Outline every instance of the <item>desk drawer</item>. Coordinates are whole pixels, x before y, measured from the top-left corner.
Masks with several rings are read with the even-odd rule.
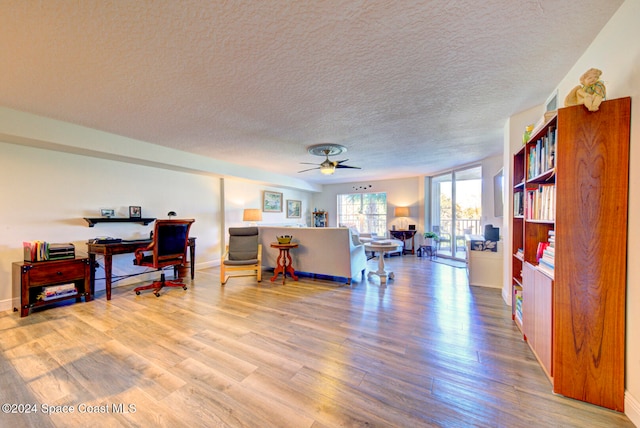
[[[55,263],[45,263],[41,265],[33,265],[28,273],[29,277],[29,287],[47,285],[62,282],[84,279],[85,275],[85,263],[81,260],[75,261]]]

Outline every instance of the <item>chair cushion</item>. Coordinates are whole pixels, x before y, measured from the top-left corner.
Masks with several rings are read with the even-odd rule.
[[[258,259],[251,259],[247,260],[225,260],[223,261],[224,265],[231,266],[233,266],[254,265],[258,263]]]
[[[242,228],[229,228],[229,255],[228,260],[233,261],[241,261],[245,262],[249,260],[257,260],[253,263],[257,263],[258,251],[258,227],[244,227]]]

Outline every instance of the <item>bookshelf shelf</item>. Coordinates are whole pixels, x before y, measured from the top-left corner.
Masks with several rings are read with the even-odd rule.
[[[512,317],[553,385],[555,393],[619,411],[624,411],[624,353],[628,176],[631,101],[629,97],[602,102],[598,112],[590,112],[582,105],[564,108],[538,128],[528,142],[513,155],[513,211],[510,218],[512,230]],[[592,350],[607,349],[596,356]]]
[[[156,220],[156,218],[127,218],[123,217],[119,218],[110,217],[112,218],[105,217],[89,218],[85,217],[84,219],[88,224],[89,227],[94,227],[98,223],[138,223],[142,224],[146,226]]]

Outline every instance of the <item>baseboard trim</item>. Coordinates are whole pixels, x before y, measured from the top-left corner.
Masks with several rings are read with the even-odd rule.
[[[634,397],[630,394],[628,390],[625,393],[624,405],[625,411],[626,416],[630,419],[633,424],[640,427],[640,402]]]

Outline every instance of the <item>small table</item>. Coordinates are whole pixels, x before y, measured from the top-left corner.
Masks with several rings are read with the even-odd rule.
[[[389,230],[390,236],[396,239],[403,241],[404,245],[403,250],[403,254],[410,251],[413,255],[415,252],[415,243],[414,239],[415,239],[416,230]],[[407,242],[411,239],[411,250],[407,249]]]
[[[292,266],[292,259],[290,255],[290,249],[298,247],[298,243],[281,244],[276,242],[270,244],[271,248],[279,249],[279,254],[277,260],[277,265],[274,271],[274,276],[269,280],[272,282],[277,278],[278,274],[282,273],[283,277],[283,286],[285,283],[286,275],[288,272],[293,280],[297,281],[298,279]]]
[[[387,281],[387,278],[394,279],[394,273],[390,271],[386,271],[385,268],[384,256],[385,252],[393,252],[397,251],[400,246],[398,244],[390,243],[380,243],[372,242],[364,244],[366,250],[378,253],[378,270],[374,272],[372,271],[368,272],[368,277],[371,277],[373,275],[378,275],[380,279],[380,283],[384,285]]]
[[[421,257],[426,257],[428,256],[431,260],[435,260],[437,256],[437,249],[435,245],[420,245],[418,251]]]

